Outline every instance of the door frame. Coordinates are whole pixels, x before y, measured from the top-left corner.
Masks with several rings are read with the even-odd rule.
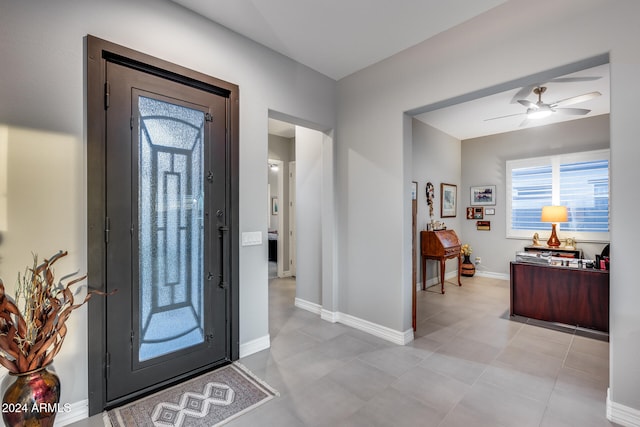
[[[288,175],[289,197],[289,202],[287,208],[289,212],[288,218],[289,222],[288,243],[289,247],[288,268],[288,276],[296,276],[297,264],[297,255],[296,212],[296,205],[297,201],[296,194],[296,159],[289,161],[288,167],[289,169]]]
[[[283,183],[284,179],[284,161],[277,159],[268,158],[268,163],[277,165],[278,168],[277,173],[277,179],[278,201],[280,210],[277,221],[278,223],[277,250],[277,277],[280,278],[284,276],[284,239],[283,235],[284,229],[284,212],[282,208],[285,204],[284,189]],[[272,214],[271,209],[271,204],[272,196],[269,188],[269,204],[268,209],[269,215],[268,229],[270,224]]]
[[[87,252],[88,290],[106,291],[106,248],[105,239],[106,183],[105,179],[106,125],[105,105],[108,101],[108,88],[105,83],[106,60],[122,63],[133,68],[227,97],[227,138],[228,146],[226,159],[229,170],[229,178],[226,185],[229,210],[227,221],[229,243],[231,248],[230,276],[228,280],[230,324],[229,335],[229,361],[237,360],[239,356],[239,174],[239,90],[238,86],[128,48],[103,40],[88,34],[85,39],[86,50],[87,174]],[[114,402],[107,402],[105,374],[106,366],[106,298],[92,298],[88,304],[88,371],[89,415],[97,414]],[[185,376],[191,376],[199,372],[194,371]]]

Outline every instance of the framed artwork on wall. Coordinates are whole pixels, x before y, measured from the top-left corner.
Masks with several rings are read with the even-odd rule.
[[[278,197],[272,197],[271,202],[271,214],[274,215],[278,215],[279,208],[278,201]]]
[[[479,206],[492,205],[496,205],[496,185],[486,185],[484,186],[471,186],[470,191],[471,205]]]
[[[466,210],[466,219],[474,219],[474,208],[472,207],[467,207]]]
[[[441,183],[441,218],[450,217],[456,217],[457,201],[457,186],[452,184]]]
[[[490,230],[490,221],[477,221],[476,225],[477,229],[477,230],[488,231]]]
[[[473,207],[474,211],[473,218],[476,219],[483,219],[484,213],[484,208],[482,207]]]

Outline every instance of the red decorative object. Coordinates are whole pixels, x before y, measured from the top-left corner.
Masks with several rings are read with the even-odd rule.
[[[4,394],[3,399],[2,417],[6,426],[19,427],[26,426],[53,427],[59,404],[60,396],[60,382],[56,374],[50,371],[45,366],[32,371],[21,373],[9,373],[17,378],[9,387]]]
[[[552,222],[552,232],[547,244],[550,247],[556,248],[560,246],[560,241],[557,236],[556,229],[557,223],[562,222],[567,222],[568,218],[568,212],[566,206],[545,206],[542,208],[541,219],[542,222]]]

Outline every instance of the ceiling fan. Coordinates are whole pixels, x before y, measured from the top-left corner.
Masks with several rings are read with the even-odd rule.
[[[592,81],[598,80],[602,78],[601,76],[583,76],[579,77],[561,77],[552,79],[547,81],[547,83],[572,83]],[[523,87],[515,94],[511,100],[512,104],[516,103],[519,99],[523,99],[529,96],[533,92],[535,88],[540,87],[546,85],[542,82],[538,82]]]
[[[520,126],[525,126],[530,119],[539,119],[550,116],[555,113],[559,113],[571,115],[585,115],[592,110],[579,108],[564,108],[564,106],[572,105],[590,100],[602,94],[596,91],[573,97],[568,98],[550,103],[546,103],[542,101],[542,95],[548,89],[544,86],[538,86],[532,90],[539,97],[536,103],[526,99],[519,99],[517,102],[527,108],[526,112],[491,118],[484,121],[486,121],[523,115],[527,116]]]

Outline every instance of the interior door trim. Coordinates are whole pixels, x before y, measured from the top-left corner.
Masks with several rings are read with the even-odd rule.
[[[105,167],[106,139],[106,123],[105,106],[108,101],[108,91],[105,86],[107,60],[122,61],[131,67],[197,88],[224,96],[227,100],[227,147],[226,159],[229,170],[227,189],[229,212],[227,219],[228,235],[231,251],[230,271],[227,280],[230,294],[229,303],[230,323],[229,340],[230,360],[237,360],[239,356],[239,265],[238,261],[239,247],[239,148],[238,144],[239,118],[239,90],[238,86],[186,68],[104,40],[88,34],[85,39],[86,53],[87,159],[87,251],[88,290],[104,291],[106,284],[106,256],[105,233],[106,192]],[[106,365],[106,304],[104,298],[93,298],[88,304],[88,371],[89,415],[97,414],[107,408],[105,375]]]

